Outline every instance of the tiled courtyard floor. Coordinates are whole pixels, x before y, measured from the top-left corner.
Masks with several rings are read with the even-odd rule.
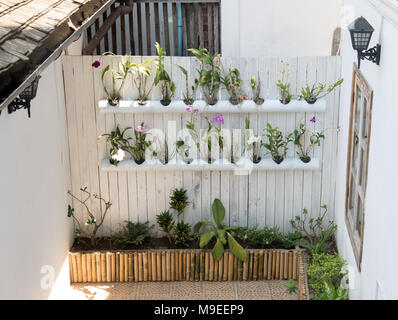
[[[87,284],[75,284],[71,286],[71,290],[68,294],[68,298],[73,299],[102,300],[209,300],[293,300],[298,299],[297,294],[290,294],[286,293],[285,285],[288,281],[262,281],[248,282],[151,282],[129,283],[111,283],[91,285]]]

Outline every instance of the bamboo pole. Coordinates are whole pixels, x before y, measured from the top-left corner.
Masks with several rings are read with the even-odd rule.
[[[134,276],[135,275],[134,270],[135,260],[135,254],[131,253],[129,253],[128,256],[128,281],[130,282],[137,281]]]
[[[111,253],[111,281],[114,282],[116,281],[116,258],[115,253]]]
[[[166,254],[163,250],[161,253],[162,261],[162,281],[166,281],[167,280],[167,276],[166,259]]]
[[[138,253],[136,252],[134,252],[132,256],[133,268],[134,268],[133,277],[134,282],[138,282],[139,280],[139,268],[138,261],[139,263],[138,257]]]
[[[86,256],[87,272],[87,282],[92,282],[92,268],[91,255],[89,252]]]
[[[218,281],[222,281],[223,277],[223,257],[219,260],[218,265]]]
[[[195,258],[196,260],[195,252],[191,252],[191,256],[190,263],[191,263],[190,272],[191,273],[190,276],[191,281],[195,281]]]
[[[152,281],[157,281],[157,274],[156,257],[156,253],[154,252],[152,252],[151,259],[152,268],[151,266],[152,272]]]
[[[233,281],[234,264],[234,257],[232,253],[230,252],[228,252],[228,281]]]
[[[267,280],[271,280],[272,278],[272,267],[273,255],[273,251],[268,251],[268,256],[267,273]]]
[[[259,256],[258,252],[255,252],[254,255],[253,272],[253,280],[256,281],[257,281],[258,277],[258,260]]]
[[[102,277],[101,264],[102,266],[101,259],[101,254],[98,252],[95,253],[96,267],[96,282],[102,282]]]
[[[164,280],[169,281],[170,281],[171,271],[170,261],[171,263],[170,255],[170,251],[167,251],[165,252],[166,256],[166,279]]]
[[[111,254],[112,253],[108,252],[106,254],[106,282],[111,282],[111,275],[112,277],[111,271],[112,273],[111,264]]]
[[[249,258],[248,275],[248,279],[249,281],[253,280],[253,263],[254,257],[253,257],[254,255],[252,251],[249,251]]]
[[[199,281],[200,279],[200,254],[201,253],[197,252],[195,254],[195,281]]]
[[[101,253],[101,281],[105,283],[107,279],[107,272],[106,257],[106,253]]]
[[[190,252],[186,252],[186,259],[185,257],[186,265],[186,280],[189,281],[190,279]]]
[[[238,263],[238,279],[236,280],[241,281],[242,281],[243,277],[243,261],[239,260]]]
[[[224,252],[223,259],[223,281],[227,281],[228,277],[228,256],[226,252]]]
[[[212,253],[209,253],[209,281],[213,281],[214,279],[214,259]]]
[[[144,252],[142,255],[142,260],[143,276],[143,281],[148,281],[148,256],[147,252]]]
[[[124,281],[127,282],[129,281],[128,272],[129,274],[128,265],[128,259],[129,255],[127,254],[128,253],[124,254]]]
[[[267,280],[268,268],[268,251],[264,251],[264,255],[263,270],[263,280]]]
[[[205,252],[205,273],[204,280],[207,281],[209,280],[209,252]]]
[[[78,281],[77,263],[77,255],[78,254],[74,253],[71,255],[72,259],[72,271],[73,275],[72,282],[77,283]]]
[[[120,254],[121,256],[120,252],[117,252],[115,255],[115,281],[117,282],[121,282],[120,279]]]
[[[124,276],[124,253],[120,253],[119,256],[119,280],[120,282],[124,282],[125,281]]]
[[[247,281],[248,279],[248,275],[249,259],[249,254],[247,251],[247,259],[244,263],[243,261],[243,272],[242,279],[243,281]]]
[[[91,274],[92,272],[91,278],[93,283],[97,282],[96,267],[96,258],[95,253],[91,253],[90,256],[91,254]]]
[[[292,252],[289,252],[289,279],[292,279],[293,273],[293,256]]]
[[[162,281],[162,261],[161,252],[156,252],[156,258],[157,274],[157,281]]]
[[[279,281],[280,277],[279,279],[280,273],[279,271],[280,267],[280,251],[277,251],[276,263],[275,274],[276,279],[278,279]]]
[[[175,253],[173,250],[171,253],[171,277],[170,279],[171,281],[175,281]]]
[[[234,281],[238,280],[238,269],[239,261],[237,257],[235,255],[234,258],[234,268],[233,279]]]
[[[277,254],[275,250],[273,250],[272,266],[272,280],[275,280],[276,276],[275,278],[276,272],[276,266]]]
[[[69,278],[71,284],[73,281],[73,269],[72,254],[70,253],[68,253],[68,258],[69,274]]]
[[[288,253],[289,252],[285,251],[284,267],[284,278],[285,280],[288,279]]]
[[[147,279],[148,281],[152,281],[152,252],[148,251],[147,254],[147,263],[148,275]]]
[[[219,265],[219,261],[216,261],[214,258],[214,276],[213,280],[216,281],[218,281]]]
[[[200,281],[204,281],[205,275],[205,254],[204,252],[200,252]]]
[[[82,268],[82,257],[81,253],[77,253],[77,268],[78,282],[82,282],[83,281]]]
[[[143,281],[143,254],[144,253],[140,252],[138,254],[138,281],[141,282]]]
[[[184,280],[183,273],[183,251],[179,251],[178,266],[178,279],[180,280]]]
[[[86,254],[82,254],[82,282],[85,283],[87,282],[87,256]]]
[[[263,270],[264,256],[264,252],[262,251],[260,251],[258,255],[258,280],[263,280]]]
[[[293,279],[295,279],[296,281],[297,277],[297,253],[295,250],[293,253]]]

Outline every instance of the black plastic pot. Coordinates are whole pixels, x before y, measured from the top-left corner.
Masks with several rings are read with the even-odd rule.
[[[191,106],[192,106],[195,101],[193,98],[191,99],[185,99],[182,101],[186,104],[184,105]]]
[[[311,157],[309,156],[300,156],[301,161],[305,163],[309,163],[311,161]]]
[[[172,100],[160,100],[160,102],[163,106],[167,106],[170,105],[171,101]]]
[[[280,102],[285,105],[289,104],[291,101],[292,100],[287,101],[287,102],[282,100],[281,98],[280,101]]]
[[[257,104],[255,105],[262,105],[263,104],[265,100],[263,98],[259,98],[253,101]]]
[[[217,104],[218,100],[218,99],[214,97],[215,98],[206,99],[206,103],[209,105],[213,105]]]
[[[256,157],[258,158],[253,158],[253,160],[252,160],[254,164],[257,164],[261,162],[261,157]]]
[[[231,97],[230,99],[229,97],[229,102],[233,105],[237,105],[241,103],[242,99],[241,101],[241,98],[237,97]]]
[[[311,104],[315,104],[317,100],[317,99],[313,100],[306,100],[307,103],[313,105]]]
[[[139,165],[143,164],[145,161],[145,159],[138,159],[140,160],[135,160],[136,164]]]
[[[275,156],[277,157],[272,157],[273,161],[278,164],[282,163],[284,161],[284,157],[280,156]]]
[[[109,105],[113,106],[117,106],[119,102],[119,99],[108,99],[108,101]]]
[[[146,100],[137,100],[137,102],[138,104],[143,106],[147,104],[148,101]]]

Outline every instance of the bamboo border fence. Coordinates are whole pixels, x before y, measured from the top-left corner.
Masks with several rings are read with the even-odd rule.
[[[230,251],[226,251],[220,261],[215,261],[210,250],[199,250],[195,249],[185,250],[159,249],[161,250],[118,251],[70,252],[68,256],[71,283],[99,283],[122,282],[171,281],[252,281],[275,280],[297,280],[299,289],[299,300],[307,299],[308,294],[306,273],[301,250],[253,250],[246,250],[248,257],[247,262],[240,262]]]

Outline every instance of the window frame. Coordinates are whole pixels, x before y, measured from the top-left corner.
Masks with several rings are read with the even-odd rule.
[[[346,188],[345,211],[345,220],[347,229],[353,249],[358,269],[361,271],[361,264],[363,247],[365,216],[365,204],[367,184],[369,152],[371,133],[371,125],[373,101],[373,91],[361,72],[354,62],[351,92],[349,129],[347,155]],[[356,167],[354,159],[355,148],[358,148],[358,161]],[[352,196],[352,189],[355,190],[355,195],[353,208],[350,208]],[[358,107],[358,93],[361,92],[360,107],[360,114],[357,113]],[[360,232],[357,231],[358,218],[361,214],[361,221]],[[356,136],[356,128],[357,116],[359,123]],[[357,208],[360,203],[360,209]],[[355,144],[356,139],[359,141]],[[363,113],[367,111],[367,115]]]

